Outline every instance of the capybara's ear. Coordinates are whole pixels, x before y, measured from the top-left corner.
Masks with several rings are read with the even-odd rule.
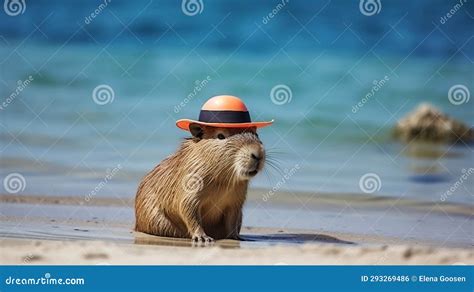
[[[203,129],[200,125],[195,123],[191,123],[189,126],[190,131],[193,137],[200,139],[202,138],[204,133]]]

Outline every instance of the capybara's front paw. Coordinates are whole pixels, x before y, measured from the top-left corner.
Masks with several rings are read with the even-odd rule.
[[[192,237],[192,242],[195,243],[199,243],[210,244],[214,242],[214,239],[212,237],[205,235],[207,234],[197,233],[199,234],[194,234]]]

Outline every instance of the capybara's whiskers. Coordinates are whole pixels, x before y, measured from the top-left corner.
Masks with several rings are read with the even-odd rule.
[[[275,147],[267,149],[266,148],[266,153],[269,154],[274,154],[283,155],[287,154],[287,152],[280,148],[276,148]]]
[[[274,185],[275,184],[275,180],[274,180],[272,175],[270,173],[268,169],[264,168],[263,171],[267,180],[270,184],[270,185]]]
[[[267,151],[266,159],[266,163],[267,165],[278,173],[278,175],[283,175],[283,173],[281,165],[281,161],[280,161],[275,157],[273,153],[268,154],[268,152]]]
[[[272,169],[272,170],[276,171],[276,173],[280,176],[284,174],[284,173],[279,165],[273,164],[275,163],[271,161],[267,161],[266,164],[271,168],[268,168],[268,170]]]

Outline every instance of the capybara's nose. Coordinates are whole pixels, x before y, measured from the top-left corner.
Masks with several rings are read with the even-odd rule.
[[[255,160],[257,161],[255,162],[259,162],[261,160],[261,156],[259,154],[255,153],[251,153],[251,158]]]

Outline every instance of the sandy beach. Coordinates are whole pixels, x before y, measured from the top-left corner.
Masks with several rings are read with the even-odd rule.
[[[249,193],[249,198],[244,211],[244,226],[241,233],[244,241],[226,240],[217,241],[213,246],[193,246],[189,240],[157,237],[133,231],[133,201],[120,198],[96,198],[87,202],[79,197],[24,196],[1,195],[2,215],[0,223],[1,249],[0,263],[5,264],[183,264],[244,264],[270,265],[287,264],[310,265],[379,265],[406,264],[455,265],[474,264],[472,233],[472,208],[463,205],[420,203],[406,200],[345,195],[341,194],[277,193],[268,201],[261,200],[266,190],[254,190]]]
[[[99,241],[58,241],[15,239],[3,239],[1,248],[2,254],[2,264],[32,264],[39,265],[43,264],[82,265],[227,265],[374,265],[472,265],[474,261],[474,251],[467,249],[436,248],[424,246],[396,245],[389,246],[385,245],[343,246],[332,244],[306,244],[295,246],[282,245],[259,248],[239,248],[237,243],[229,243],[221,242],[212,247],[185,247],[153,245],[138,245]]]

